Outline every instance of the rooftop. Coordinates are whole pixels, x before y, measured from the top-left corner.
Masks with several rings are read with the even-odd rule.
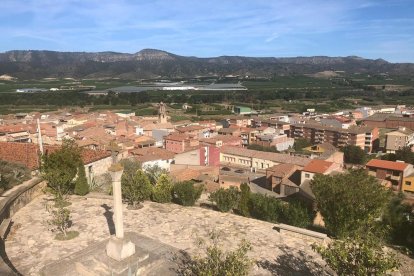
[[[366,167],[378,168],[391,170],[398,171],[404,171],[407,167],[409,164],[402,162],[398,162],[383,160],[375,159],[371,159],[366,165]]]
[[[303,169],[303,171],[314,173],[319,173],[323,174],[335,163],[331,162],[317,159],[312,159]]]

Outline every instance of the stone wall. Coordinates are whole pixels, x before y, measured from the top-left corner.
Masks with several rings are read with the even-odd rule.
[[[0,201],[0,271],[0,275],[21,275],[16,269],[10,261],[7,255],[4,240],[10,228],[13,216],[16,212],[42,193],[43,188],[47,185],[41,178],[35,177],[21,184],[16,186],[2,194]]]
[[[301,239],[311,244],[314,243],[320,243],[324,244],[328,242],[330,240],[329,239],[326,234],[309,230],[303,228],[295,227],[290,225],[282,224],[276,224],[275,227],[279,232],[282,235],[284,235]]]
[[[33,199],[42,193],[42,189],[46,186],[46,182],[39,178],[35,177],[5,192],[0,200],[0,227],[2,230],[5,226],[4,223],[10,223],[9,219],[21,208],[27,204]],[[3,238],[4,233],[1,233]]]

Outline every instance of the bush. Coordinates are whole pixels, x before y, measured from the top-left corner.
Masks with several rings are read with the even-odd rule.
[[[240,193],[238,189],[235,187],[231,187],[228,189],[220,188],[220,189],[210,194],[209,198],[211,201],[216,203],[217,208],[222,212],[227,212],[231,210],[236,207],[240,197]]]
[[[182,264],[180,268],[180,275],[195,276],[227,276],[234,275],[247,276],[253,263],[253,261],[246,254],[252,249],[250,243],[244,240],[242,241],[234,251],[225,252],[219,245],[219,234],[212,232],[210,235],[210,243],[208,244],[203,240],[199,239],[197,243],[197,248],[202,248],[204,252],[195,256],[194,258]]]
[[[368,232],[358,235],[346,238],[342,240],[335,240],[326,246],[312,245],[313,249],[318,252],[330,267],[339,275],[353,275],[357,276],[374,275],[385,275],[387,271],[397,268],[400,266],[398,259],[394,254],[384,251],[381,242],[369,230]]]
[[[172,191],[173,187],[172,183],[170,179],[166,174],[162,174],[158,179],[157,183],[156,184],[153,189],[152,196],[151,196],[153,201],[160,203],[167,203],[172,201]]]
[[[122,193],[123,197],[134,207],[139,203],[150,198],[152,191],[152,186],[147,176],[144,171],[138,170],[135,174],[131,174],[127,171],[124,171],[121,181]]]
[[[250,215],[255,218],[271,222],[278,222],[281,212],[282,214],[283,203],[279,200],[275,198],[260,194],[254,194],[254,193],[250,195],[250,199],[248,203],[249,211]]]
[[[308,208],[299,202],[295,201],[284,205],[282,215],[283,213],[283,217],[281,218],[281,222],[294,226],[298,227],[305,228],[311,225],[313,221],[313,217],[312,212],[308,210]]]
[[[84,165],[83,164],[81,161],[78,167],[78,176],[75,183],[74,193],[78,195],[84,196],[85,195],[89,193],[89,186],[87,182]]]
[[[247,217],[250,215],[249,212],[249,207],[248,205],[250,197],[250,188],[247,183],[242,183],[240,186],[240,191],[241,189],[240,196],[240,197],[237,209],[240,215]]]
[[[203,186],[197,187],[195,187],[193,182],[191,181],[185,181],[183,182],[179,182],[175,184],[173,189],[174,193],[174,201],[179,204],[185,206],[193,206],[195,203],[200,197],[203,190]]]

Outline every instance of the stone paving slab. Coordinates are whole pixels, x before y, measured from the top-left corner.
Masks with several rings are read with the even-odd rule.
[[[213,230],[221,233],[223,249],[234,249],[242,239],[248,240],[254,249],[248,255],[257,261],[257,265],[253,269],[252,274],[257,275],[327,275],[324,262],[316,252],[312,251],[309,243],[298,238],[284,236],[279,234],[274,228],[274,224],[231,214],[219,212],[199,207],[184,207],[174,204],[160,204],[152,202],[145,202],[142,209],[134,210],[128,210],[124,204],[124,227],[126,232],[134,232],[191,254],[197,253],[200,249],[194,244],[197,237],[205,238]],[[44,205],[49,201],[46,195],[37,198],[20,210],[13,218],[14,224],[5,245],[8,257],[16,268],[24,275],[39,275],[41,268],[98,242],[106,240],[114,230],[110,220],[112,203],[111,199],[88,198],[73,196],[71,200],[72,204],[68,207],[71,211],[73,224],[72,229],[81,232],[77,238],[67,241],[58,241],[53,239],[55,234],[50,231],[47,222],[49,216]]]

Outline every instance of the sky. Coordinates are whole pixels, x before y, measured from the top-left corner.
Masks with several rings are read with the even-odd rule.
[[[0,52],[16,50],[84,51],[88,52],[111,51],[129,53],[134,53],[146,48],[158,49],[185,56],[210,57],[227,55],[252,56],[256,57],[329,56],[357,56],[374,59],[381,58],[391,62],[414,62],[414,0],[246,0],[104,0],[0,0]]]

